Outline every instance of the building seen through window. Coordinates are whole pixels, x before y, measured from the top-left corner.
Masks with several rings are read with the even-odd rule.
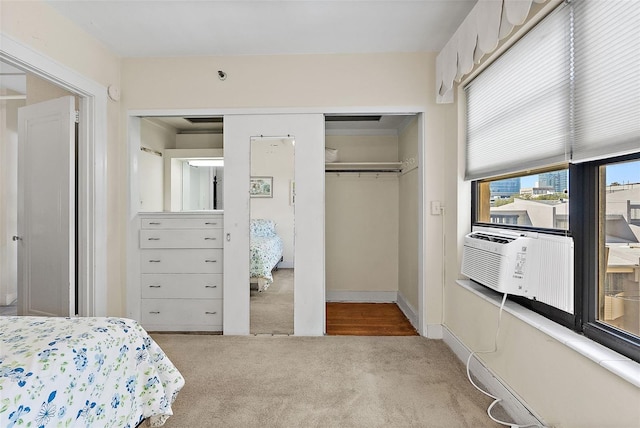
[[[506,224],[549,229],[557,229],[568,230],[569,199],[568,194],[568,169],[563,169],[537,174],[480,182],[480,188],[478,206],[478,221],[483,223]]]
[[[640,336],[640,185],[640,160],[605,165],[600,167],[600,219],[599,248],[600,270],[598,292],[598,320],[636,336]]]

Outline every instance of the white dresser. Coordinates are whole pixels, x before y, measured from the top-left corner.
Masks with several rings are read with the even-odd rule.
[[[140,231],[139,236],[140,258],[140,303],[141,324],[149,331],[213,331],[222,332],[223,266],[223,214],[219,212],[214,214],[192,213],[150,213],[140,214]]]

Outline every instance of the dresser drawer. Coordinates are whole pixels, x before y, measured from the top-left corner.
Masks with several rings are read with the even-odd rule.
[[[222,294],[223,274],[141,274],[141,298],[195,298],[199,299],[222,298]]]
[[[140,249],[141,263],[141,273],[223,273],[223,249]]]
[[[156,230],[140,230],[140,248],[223,248],[223,229],[189,229],[185,230],[177,229],[160,229]]]
[[[223,216],[218,217],[198,218],[141,218],[141,229],[195,229],[218,228],[223,228]]]
[[[193,330],[210,330],[213,328],[217,330],[221,330],[222,322],[222,299],[216,299],[142,299],[141,304],[141,316],[143,327],[152,329],[157,328],[163,330],[184,331]]]

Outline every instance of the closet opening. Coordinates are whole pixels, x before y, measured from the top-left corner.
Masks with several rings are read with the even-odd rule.
[[[356,115],[325,115],[325,227],[326,335],[417,335],[419,300],[419,173],[419,127],[417,114],[360,114]]]

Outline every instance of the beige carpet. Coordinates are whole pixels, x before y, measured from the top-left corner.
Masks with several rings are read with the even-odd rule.
[[[294,269],[279,269],[273,272],[273,283],[265,290],[261,292],[252,289],[250,292],[250,334],[293,334],[294,330]]]
[[[463,366],[443,342],[419,337],[356,337],[336,336],[314,337],[279,336],[227,336],[172,334],[153,334],[154,338],[185,377],[186,383],[173,406],[174,415],[166,423],[166,427],[486,427],[500,426],[490,421],[485,412],[491,400],[474,389],[467,380]]]

